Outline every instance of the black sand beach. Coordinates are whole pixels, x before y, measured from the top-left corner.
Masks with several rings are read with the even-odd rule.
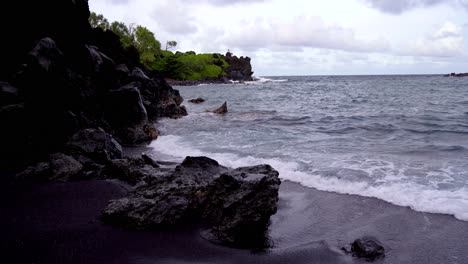
[[[360,236],[374,236],[386,247],[386,257],[376,263],[468,263],[468,223],[457,220],[451,216],[416,212],[411,209],[392,205],[376,199],[330,193],[303,187],[296,183],[282,182],[278,213],[271,217],[270,236],[274,246],[269,250],[261,253],[229,248],[210,243],[189,228],[175,231],[157,231],[149,232],[129,231],[105,225],[100,220],[101,210],[106,206],[109,199],[121,197],[126,193],[126,187],[119,182],[89,181],[62,183],[47,183],[24,188],[18,192],[12,189],[2,191],[2,250],[5,263],[365,263],[346,254],[340,249]]]

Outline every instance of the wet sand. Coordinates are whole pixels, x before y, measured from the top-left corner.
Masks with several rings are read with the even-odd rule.
[[[45,183],[22,188],[18,191],[12,188],[1,192],[1,231],[2,235],[1,250],[5,263],[196,263],[367,263],[345,254],[340,248],[363,236],[373,236],[382,242],[386,250],[386,257],[375,263],[468,263],[468,222],[460,221],[451,216],[416,212],[408,208],[396,206],[377,199],[323,192],[286,181],[282,183],[278,213],[271,218],[270,237],[274,247],[261,253],[224,247],[210,243],[199,236],[198,231],[189,228],[161,231],[131,231],[105,225],[100,220],[100,213],[110,199],[125,196],[126,186],[116,182],[96,181],[64,183]]]

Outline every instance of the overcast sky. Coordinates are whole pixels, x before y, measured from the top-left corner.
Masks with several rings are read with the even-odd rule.
[[[155,33],[156,38],[164,43],[168,40],[176,40],[179,44],[176,50],[185,51],[225,53],[229,48],[235,55],[251,57],[256,76],[281,75],[365,74],[408,74],[468,72],[468,0],[193,0],[89,0],[90,10],[101,13],[111,21],[116,20],[145,26]]]

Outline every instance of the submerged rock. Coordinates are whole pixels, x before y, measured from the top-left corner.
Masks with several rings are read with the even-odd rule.
[[[356,240],[352,243],[351,247],[351,251],[353,255],[353,256],[366,259],[368,261],[373,261],[378,258],[380,258],[385,256],[385,250],[381,243],[376,240],[376,239],[368,237],[364,237]]]
[[[194,104],[199,104],[205,102],[205,99],[204,99],[200,97],[199,97],[195,99],[191,99],[187,101]]]
[[[142,180],[128,197],[111,201],[103,213],[103,218],[106,222],[140,229],[146,229],[189,222],[201,222],[207,227],[202,236],[208,239],[217,242],[236,247],[251,247],[264,244],[266,231],[270,216],[276,212],[280,181],[278,177],[278,172],[268,165],[264,165],[234,169],[229,169],[220,165],[214,160],[204,157],[188,157],[171,172],[156,172],[156,169],[144,169],[154,171],[143,176]]]

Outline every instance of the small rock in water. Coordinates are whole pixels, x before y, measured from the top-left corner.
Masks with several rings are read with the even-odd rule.
[[[189,100],[188,102],[196,104],[199,104],[205,102],[205,99],[204,99],[200,97],[198,98]]]
[[[228,112],[227,106],[227,102],[223,102],[225,103],[220,107],[217,109],[213,111],[213,113],[220,114],[224,114]]]
[[[353,255],[353,256],[366,259],[368,261],[374,261],[374,260],[385,256],[385,250],[381,243],[376,240],[376,239],[368,237],[364,237],[354,241],[351,246],[351,251]]]

